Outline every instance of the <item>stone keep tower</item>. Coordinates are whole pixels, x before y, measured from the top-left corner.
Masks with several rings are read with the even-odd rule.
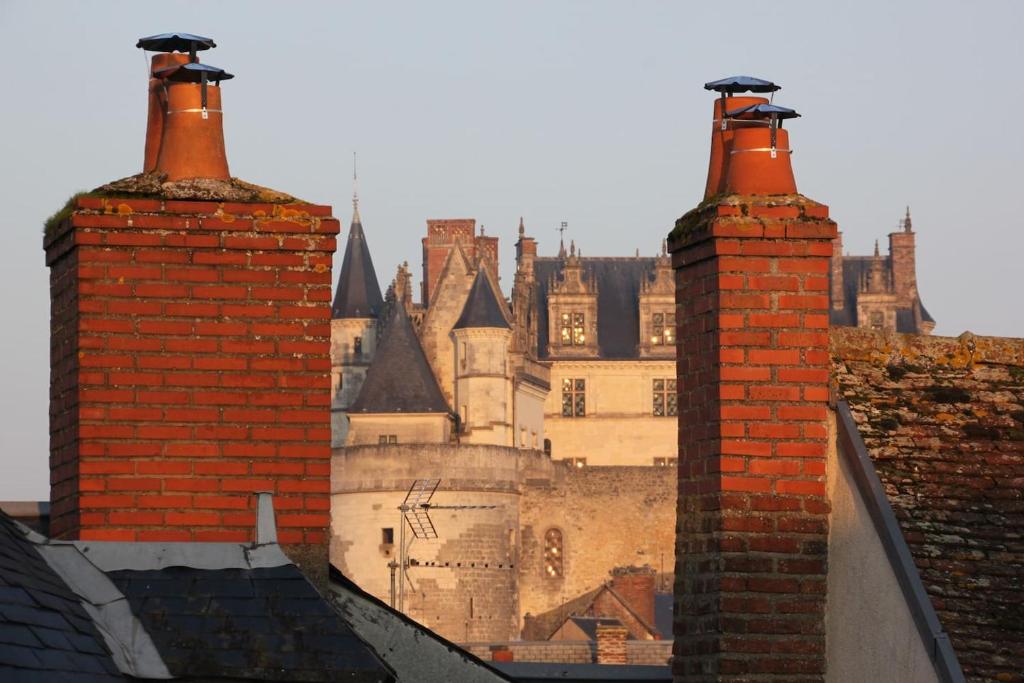
[[[339,447],[345,444],[350,424],[345,413],[356,399],[376,352],[383,301],[361,221],[357,197],[354,193],[352,221],[332,310],[331,331],[331,362],[332,400],[331,405],[332,447]]]
[[[108,184],[69,203],[67,217],[48,226],[44,240],[51,285],[50,441],[52,536],[73,539],[160,541],[252,541],[256,518],[254,491],[274,491],[280,540],[292,558],[315,576],[326,573],[330,475],[329,357],[331,262],[339,226],[329,207],[304,204],[287,195],[230,178],[224,153],[219,83],[231,75],[194,60],[195,51],[214,46],[211,40],[184,33],[143,39],[138,46],[163,52],[155,56],[146,161],[146,172]]]
[[[515,445],[512,420],[513,388],[509,359],[511,331],[504,305],[498,301],[485,269],[479,267],[462,312],[452,331],[455,349],[455,405],[459,415],[465,442],[506,446]]]

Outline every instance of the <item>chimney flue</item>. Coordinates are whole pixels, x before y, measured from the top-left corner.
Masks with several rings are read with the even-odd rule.
[[[728,193],[746,195],[772,195],[795,194],[797,190],[791,163],[791,151],[789,147],[788,132],[780,126],[784,119],[800,117],[795,110],[771,104],[758,104],[731,111],[726,115],[752,117],[758,126],[734,130],[730,144],[725,181],[725,189]]]
[[[233,77],[221,69],[198,63],[197,51],[217,47],[212,39],[188,33],[165,33],[139,39],[136,47],[162,53],[153,56],[149,85],[149,106],[143,172],[160,172],[166,174],[168,181],[189,178],[210,178],[229,179],[229,175],[224,146],[219,83]]]
[[[747,76],[735,76],[706,83],[703,88],[720,93],[714,104],[710,158],[704,199],[726,192],[725,183],[729,161],[733,131],[739,128],[765,125],[750,114],[734,112],[761,104],[768,104],[769,100],[763,97],[748,96],[736,97],[737,93],[749,92],[762,93],[772,93],[781,87],[770,81]]]
[[[175,53],[160,53],[153,56],[151,66],[149,84],[149,103],[144,158],[143,172],[148,173],[154,171],[156,167],[163,133],[167,104],[165,80],[156,76],[157,72],[190,62],[189,54]]]

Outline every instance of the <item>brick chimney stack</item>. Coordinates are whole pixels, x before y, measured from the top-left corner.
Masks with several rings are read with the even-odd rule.
[[[827,441],[829,266],[836,229],[825,206],[797,194],[789,161],[788,138],[766,127],[738,130],[733,142],[726,192],[679,218],[669,240],[677,286],[679,405],[679,517],[676,552],[674,675],[677,681],[822,681],[825,669],[824,619],[829,505],[824,484]]]
[[[648,566],[641,567],[631,566],[629,567],[618,567],[612,570],[611,586],[644,621],[648,626],[655,627],[655,593],[656,573],[654,569]],[[669,634],[662,634],[663,638]]]
[[[51,275],[51,382],[50,421],[52,536],[60,538],[134,541],[253,541],[256,515],[254,491],[274,492],[279,539],[292,558],[314,574],[326,572],[329,515],[331,262],[339,227],[329,207],[300,203],[284,194],[231,181],[207,181],[202,188],[209,201],[181,200],[195,181],[157,185],[162,196],[139,198],[131,183],[148,181],[139,176],[76,199],[67,218],[49,228],[43,242]],[[217,198],[219,194],[255,197],[252,201]]]

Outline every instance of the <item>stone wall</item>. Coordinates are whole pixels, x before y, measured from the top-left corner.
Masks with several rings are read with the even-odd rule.
[[[664,586],[670,585],[674,561],[676,510],[676,468],[628,467],[574,467],[556,461],[547,479],[543,472],[527,473],[520,511],[522,547],[520,551],[519,582],[521,613],[539,615],[610,580],[610,570],[620,566],[647,564],[659,573],[658,581]],[[551,527],[560,530],[563,536],[564,574],[556,579],[546,574],[544,564],[544,535]]]
[[[613,567],[647,564],[665,574],[671,573],[675,522],[675,468],[625,467],[574,468],[551,460],[539,451],[493,446],[401,443],[391,446],[371,445],[335,449],[332,465],[332,563],[368,592],[387,602],[390,598],[389,562],[396,559],[401,520],[397,509],[414,479],[441,478],[441,485],[432,502],[439,505],[498,505],[496,509],[432,510],[439,539],[412,543],[409,557],[420,564],[410,569],[406,613],[452,640],[503,640],[518,637],[525,612],[542,613],[609,580]],[[563,576],[554,580],[544,574],[543,535],[551,527],[564,532],[565,563]],[[395,543],[386,546],[382,529],[392,529]],[[661,576],[661,585],[670,585],[671,577]]]
[[[518,636],[517,548],[521,460],[544,462],[543,454],[496,446],[431,444],[380,446],[351,447],[335,451],[332,470],[332,563],[362,588],[384,601],[390,600],[390,560],[397,560],[402,517],[397,509],[415,479],[441,479],[440,487],[431,502],[436,505],[491,506],[495,507],[459,510],[435,509],[430,513],[438,538],[409,542],[410,566],[405,598],[405,613],[450,640],[501,640]],[[393,529],[394,545],[386,546],[382,529]]]
[[[587,465],[654,465],[654,458],[675,458],[677,454],[677,422],[673,416],[653,417],[653,379],[673,379],[676,375],[675,360],[667,359],[636,361],[554,361],[551,366],[551,389],[545,404],[545,433],[552,443],[552,457],[556,459],[585,458]],[[586,414],[582,417],[562,417],[562,387],[564,379],[585,379]]]

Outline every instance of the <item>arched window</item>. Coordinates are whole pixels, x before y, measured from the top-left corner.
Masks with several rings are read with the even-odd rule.
[[[553,578],[561,578],[563,575],[563,538],[562,533],[559,529],[551,528],[545,533],[544,544],[544,572],[546,577]]]

